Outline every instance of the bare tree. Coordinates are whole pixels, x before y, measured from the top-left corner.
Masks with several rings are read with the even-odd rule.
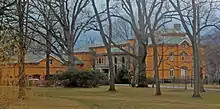
[[[27,26],[28,18],[27,16],[28,12],[29,0],[14,0],[16,1],[8,0],[3,0],[3,4],[1,8],[1,33],[5,31],[7,31],[7,35],[6,36],[11,40],[7,42],[13,41],[14,42],[11,46],[10,52],[8,51],[4,51],[11,54],[8,54],[9,56],[16,55],[18,56],[18,60],[17,58],[19,71],[18,80],[19,78],[18,84],[19,88],[18,97],[20,99],[24,99],[25,93],[25,69],[24,65],[25,65],[24,61],[25,57],[25,52],[26,54],[28,44],[30,43],[29,40],[26,39],[26,37],[29,33],[28,32]],[[15,54],[15,51],[19,52],[17,53],[19,54]]]
[[[220,47],[219,43],[220,39],[219,33],[220,32],[216,31],[213,33],[209,34],[205,37],[203,38],[202,42],[205,46],[205,54],[206,60],[205,60],[206,62],[204,68],[206,68],[207,72],[208,79],[210,79],[210,81],[213,85],[213,83],[218,81],[219,77],[218,77],[220,70],[220,59],[219,61],[220,57],[220,51],[219,47]]]
[[[199,95],[200,89],[200,66],[201,68],[200,62],[201,64],[199,57],[200,57],[199,48],[199,40],[200,33],[204,28],[211,27],[217,27],[217,25],[219,22],[218,20],[214,19],[213,19],[217,9],[218,5],[216,5],[218,1],[214,1],[212,0],[210,1],[206,0],[198,1],[194,0],[190,1],[191,0],[186,0],[184,1],[180,0],[172,1],[174,0],[169,0],[171,4],[177,12],[178,17],[173,17],[181,22],[187,34],[191,41],[193,50],[193,61],[195,82],[194,83],[194,90],[193,97],[200,97],[200,93]],[[203,11],[199,11],[198,9],[203,9]],[[186,10],[181,10],[184,8],[186,8]]]
[[[16,6],[18,18],[19,27],[18,34],[18,39],[19,37],[18,42],[19,44],[18,45],[19,53],[18,51],[18,56],[19,72],[19,91],[18,98],[20,99],[24,99],[25,93],[25,68],[24,64],[25,65],[24,61],[25,57],[25,19],[24,21],[25,17],[25,12],[27,5],[27,1],[23,0],[17,0],[16,2]]]
[[[10,10],[9,6],[10,7],[12,6],[15,5],[16,1],[14,0],[13,1],[7,0],[4,0],[0,1],[1,6],[0,4],[1,8],[0,6],[0,15],[1,15],[5,14],[5,10],[6,11]]]
[[[154,47],[154,69],[155,73],[156,89],[156,95],[161,95],[160,88],[159,78],[158,67],[158,58],[157,45],[155,39],[156,35],[155,33],[162,27],[167,23],[171,22],[173,20],[171,19],[165,19],[165,15],[170,13],[169,9],[170,8],[166,7],[166,3],[165,1],[155,0],[150,1],[142,0],[131,1],[129,0],[122,0],[121,3],[122,3],[122,7],[127,16],[125,19],[124,15],[116,15],[116,17],[118,17],[130,24],[134,32],[135,37],[136,39],[136,43],[138,48],[136,48],[137,62],[137,66],[136,77],[138,86],[146,86],[146,61],[145,63],[146,58],[148,42],[150,38]],[[137,8],[137,15],[134,13],[136,13],[135,9]]]
[[[10,61],[11,60],[13,59],[11,58],[14,54],[14,50],[17,46],[17,42],[18,41],[14,40],[14,36],[11,35],[13,34],[9,31],[13,31],[8,29],[2,28],[2,30],[0,30],[0,82],[1,86],[3,84],[2,82],[6,80],[7,77],[1,76],[3,75],[2,72],[3,69]]]
[[[100,15],[98,11],[94,0],[92,0],[92,4],[95,14],[98,25],[100,32],[100,34],[102,38],[104,44],[107,51],[108,60],[109,64],[110,74],[110,86],[109,91],[113,91],[117,90],[115,88],[115,77],[113,69],[113,63],[111,49],[112,33],[112,24],[110,12],[110,0],[106,0],[106,9],[107,13],[108,25],[108,34],[105,33],[101,18],[100,19]]]
[[[130,24],[134,32],[136,40],[136,44],[138,45],[136,49],[137,61],[137,68],[135,72],[135,76],[138,87],[147,87],[146,78],[146,65],[145,61],[147,52],[145,51],[147,50],[146,47],[148,44],[148,40],[149,36],[147,35],[148,31],[148,29],[146,29],[148,23],[147,14],[146,2],[145,0],[139,1],[141,0],[133,1],[133,2],[129,0],[123,0],[121,1],[123,10],[125,11],[129,18],[130,19],[126,19],[125,17],[120,16],[120,18],[124,20]],[[133,3],[134,3],[138,9],[138,15],[136,15],[135,14],[134,8],[132,4]],[[138,20],[138,24],[136,21],[137,18]],[[136,18],[135,16],[136,16],[138,17]]]
[[[50,52],[56,55],[63,61],[68,65],[68,70],[71,70],[75,65],[75,60],[73,55],[74,51],[74,47],[79,37],[91,19],[87,19],[89,14],[86,9],[89,3],[89,0],[63,0],[59,1],[43,0],[34,1],[32,0],[31,4],[35,12],[37,9],[37,13],[35,13],[29,16],[32,20],[33,21],[32,26],[29,26],[30,29],[38,33],[39,34],[46,40],[47,44],[46,44],[34,39],[33,40],[46,47],[49,48],[51,47],[51,50],[47,50],[48,54]],[[64,55],[68,55],[68,60],[65,59]],[[51,36],[51,38],[48,37]],[[40,29],[41,31],[38,30]]]

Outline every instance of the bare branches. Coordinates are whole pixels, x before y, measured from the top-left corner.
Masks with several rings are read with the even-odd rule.
[[[51,49],[53,53],[60,51],[63,51],[65,55],[68,55],[68,68],[74,66],[74,62],[75,60],[73,56],[72,55],[74,51],[74,47],[76,43],[83,31],[86,31],[86,27],[90,24],[94,17],[90,17],[86,12],[86,8],[89,4],[89,0],[62,0],[58,1],[44,0],[40,0],[36,1],[32,0],[32,2],[31,6],[35,11],[31,14],[29,15],[30,19],[35,22],[29,22],[32,26],[28,26],[31,30],[36,32],[38,33],[48,42],[48,37],[51,37],[50,46],[52,46],[52,43],[57,46],[56,50],[54,46],[53,48],[55,49]]]
[[[8,7],[10,7],[14,5],[15,5],[16,1],[17,0],[13,0],[15,1],[9,2],[7,5],[5,1],[0,2],[1,3],[3,3],[3,6],[0,7],[0,15],[3,15],[5,11],[9,10]]]

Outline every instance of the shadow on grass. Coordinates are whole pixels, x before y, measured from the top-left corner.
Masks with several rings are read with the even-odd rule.
[[[167,92],[191,92],[191,90],[178,89],[171,89],[169,90],[165,91]]]

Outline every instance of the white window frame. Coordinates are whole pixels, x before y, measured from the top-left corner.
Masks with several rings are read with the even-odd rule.
[[[174,75],[174,69],[172,68],[170,68],[170,77],[174,77],[175,73]],[[172,75],[171,76],[171,74],[172,74]]]

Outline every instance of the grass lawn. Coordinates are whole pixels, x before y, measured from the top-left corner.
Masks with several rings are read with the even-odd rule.
[[[117,89],[118,91],[114,93],[112,92],[107,92],[108,87],[93,88],[89,89],[77,88],[32,88],[26,92],[27,96],[24,101],[19,101],[15,99],[17,88],[0,87],[1,95],[5,94],[9,96],[2,96],[0,100],[0,107],[2,103],[6,103],[9,105],[9,109],[220,109],[220,92],[206,92],[201,94],[203,98],[192,98],[192,92],[190,91],[186,92],[182,89],[162,89],[163,96],[154,96],[154,89],[150,88],[134,88],[122,86],[118,86]]]

